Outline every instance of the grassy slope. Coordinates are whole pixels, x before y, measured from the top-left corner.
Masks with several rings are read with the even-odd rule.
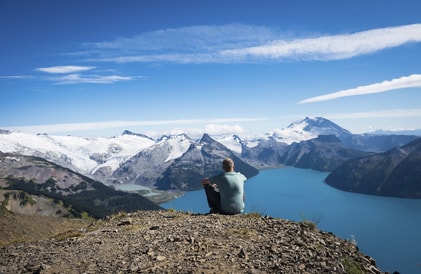
[[[3,208],[0,208],[0,247],[14,243],[35,241],[47,239],[55,235],[66,232],[70,230],[78,230],[86,227],[92,222],[88,220],[76,219],[71,219],[60,217],[33,215],[26,215],[17,213],[13,213]]]

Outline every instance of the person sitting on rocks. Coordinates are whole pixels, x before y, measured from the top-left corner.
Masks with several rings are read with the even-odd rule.
[[[247,179],[243,174],[234,171],[234,161],[230,158],[223,159],[222,167],[224,172],[213,176],[209,178],[204,178],[202,181],[206,194],[208,203],[210,208],[210,213],[217,213],[230,215],[239,214],[243,212],[245,206],[244,201],[244,183]]]

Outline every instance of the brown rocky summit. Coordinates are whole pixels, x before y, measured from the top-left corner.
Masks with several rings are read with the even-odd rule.
[[[313,223],[295,222],[277,218],[263,217],[258,214],[248,214],[228,216],[214,214],[199,215],[169,210],[163,211],[141,211],[129,214],[121,213],[96,222],[86,229],[66,232],[48,240],[7,246],[0,249],[0,273],[383,273],[375,264],[373,259],[361,253],[352,241],[341,239],[330,233],[318,230]]]

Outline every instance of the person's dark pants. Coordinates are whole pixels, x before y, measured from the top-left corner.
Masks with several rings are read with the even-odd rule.
[[[205,184],[204,187],[207,199],[208,204],[210,209],[210,213],[222,213],[221,207],[220,204],[220,193],[217,191],[215,189],[212,185],[208,184]]]

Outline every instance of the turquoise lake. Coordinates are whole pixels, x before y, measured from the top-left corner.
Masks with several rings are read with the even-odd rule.
[[[331,232],[342,238],[356,241],[358,246],[362,252],[374,258],[378,266],[384,271],[392,272],[397,271],[404,274],[409,273],[421,273],[421,200],[383,197],[358,194],[341,191],[327,185],[323,181],[329,173],[288,167],[278,169],[264,170],[254,177],[249,179],[245,184],[246,200],[246,212],[258,212],[265,215],[297,221],[308,220],[316,222],[319,229]],[[205,213],[209,212],[204,191],[191,191],[181,197],[161,205],[162,207],[198,213]]]

